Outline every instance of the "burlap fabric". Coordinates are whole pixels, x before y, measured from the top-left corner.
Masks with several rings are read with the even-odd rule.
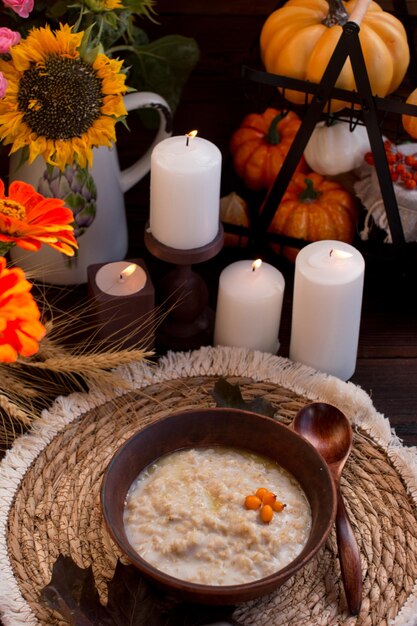
[[[404,447],[391,431],[388,420],[376,412],[367,394],[357,387],[278,357],[236,349],[204,348],[190,354],[170,354],[156,367],[139,364],[122,370],[122,375],[134,385],[135,391],[108,396],[103,389],[58,399],[29,434],[19,439],[0,466],[0,492],[2,507],[0,550],[0,610],[5,626],[25,624],[57,625],[62,623],[39,602],[39,590],[50,581],[52,566],[59,554],[70,555],[80,567],[93,566],[96,582],[103,595],[120,553],[109,537],[103,523],[99,494],[102,475],[116,449],[138,429],[175,411],[215,405],[211,390],[220,376],[240,385],[244,398],[264,397],[276,407],[276,418],[289,424],[300,407],[310,400],[330,401],[345,412],[354,425],[354,447],[343,476],[341,485],[361,552],[363,579],[363,604],[359,617],[348,616],[342,587],[334,531],[319,555],[274,594],[237,607],[234,616],[239,623],[249,626],[366,626],[408,626],[417,625],[415,587],[417,568],[416,450]]]

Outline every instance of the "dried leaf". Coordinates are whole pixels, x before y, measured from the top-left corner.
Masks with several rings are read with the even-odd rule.
[[[243,399],[239,385],[233,385],[221,377],[215,384],[212,394],[218,407],[232,408],[250,411],[256,413],[271,417],[275,415],[276,410],[271,403],[261,397],[257,397],[250,401],[246,401]]]
[[[108,602],[106,606],[101,604],[95,585],[91,566],[87,569],[79,568],[70,558],[60,555],[54,565],[50,583],[41,590],[41,601],[57,612],[72,626],[150,626],[201,626],[218,621],[226,621],[233,625],[239,625],[232,617],[234,607],[210,606],[200,605],[183,602],[169,595],[145,580],[133,565],[127,566],[118,561],[113,578],[108,585]]]
[[[50,583],[41,590],[41,600],[51,608],[61,614],[64,619],[72,626],[92,626],[98,624],[106,625],[113,623],[105,620],[104,609],[99,600],[99,596],[94,583],[94,579],[91,567],[84,569],[80,568],[68,557],[60,555],[54,565]]]

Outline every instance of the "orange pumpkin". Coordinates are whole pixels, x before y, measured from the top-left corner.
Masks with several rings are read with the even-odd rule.
[[[406,115],[402,115],[402,122],[404,130],[412,137],[417,139],[417,116]],[[414,105],[417,105],[417,88],[407,97],[406,103]]]
[[[268,72],[312,82],[319,83],[333,53],[342,32],[342,24],[351,19],[360,23],[359,37],[370,82],[373,93],[382,97],[396,90],[401,83],[407,70],[410,56],[406,32],[400,20],[382,9],[376,2],[367,3],[362,0],[350,0],[346,2],[339,0],[288,0],[282,7],[274,11],[267,19],[263,26],[260,38],[260,46],[263,63]],[[351,62],[348,58],[336,82],[336,86],[348,90],[356,90]],[[300,104],[304,103],[305,93],[287,89],[284,96],[289,100]],[[332,109],[338,110],[347,104],[339,101],[332,101]],[[362,12],[365,8],[365,13],[362,21]]]
[[[306,174],[298,173],[294,175],[286,191],[270,225],[269,231],[288,236],[313,242],[319,240],[330,239],[352,243],[355,234],[358,214],[356,201],[353,195],[338,183],[313,172]],[[272,245],[276,251],[281,251],[289,260],[294,261],[298,252],[297,248],[284,246],[282,250],[280,246]]]
[[[301,120],[294,112],[290,111],[284,115],[281,111],[274,108],[267,108],[262,114],[253,113],[246,116],[241,125],[232,136],[230,146],[235,171],[244,181],[248,188],[256,191],[269,188],[274,181],[280,169],[297,132],[301,124]],[[297,166],[297,170],[306,170],[306,165],[303,157]]]

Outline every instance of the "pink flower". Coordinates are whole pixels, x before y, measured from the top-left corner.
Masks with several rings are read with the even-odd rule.
[[[0,27],[0,54],[8,53],[11,47],[16,44],[20,41],[21,37],[20,33],[13,31],[8,28],[4,27]]]
[[[4,6],[11,9],[18,14],[21,18],[27,18],[33,9],[34,5],[34,0],[3,0]]]
[[[0,98],[2,98],[5,94],[7,87],[7,81],[2,73],[0,71]]]

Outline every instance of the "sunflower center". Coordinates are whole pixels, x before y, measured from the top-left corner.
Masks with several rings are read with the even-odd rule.
[[[15,201],[6,198],[0,200],[0,213],[11,217],[18,220],[23,221],[26,219],[26,211],[23,205]]]
[[[51,55],[41,64],[34,65],[24,72],[19,84],[18,105],[19,109],[23,114],[24,121],[37,136],[52,140],[68,140],[74,137],[80,137],[91,128],[94,121],[99,117],[103,97],[101,80],[96,74],[92,66],[85,62],[80,58],[69,58],[56,55]]]

